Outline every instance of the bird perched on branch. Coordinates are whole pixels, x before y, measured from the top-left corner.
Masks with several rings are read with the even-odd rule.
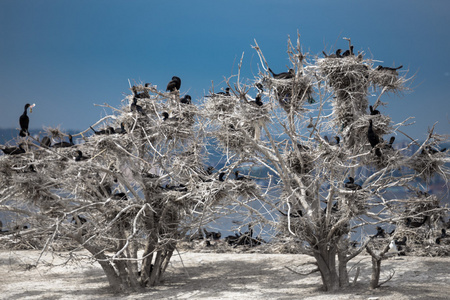
[[[181,79],[179,77],[175,76],[173,76],[171,81],[169,82],[167,86],[166,91],[168,91],[172,92],[176,90],[180,90],[181,84]]]
[[[373,236],[371,237],[373,238],[377,238],[377,237],[381,238],[385,238],[385,230],[379,226],[377,226],[376,229],[377,229],[377,233]]]
[[[446,148],[444,148],[439,151],[440,150],[435,149],[428,145],[426,146],[422,149],[421,155],[425,155],[427,153],[432,155],[440,152],[444,152],[448,149]]]
[[[283,72],[278,74],[274,73],[269,67],[268,71],[272,74],[273,78],[278,79],[289,79],[295,77],[295,71],[293,69],[289,69],[289,71],[287,72]]]
[[[369,125],[367,135],[369,142],[372,148],[373,148],[378,144],[380,143],[380,139],[373,129],[373,125],[372,120],[369,120]],[[379,148],[376,148],[375,152],[378,157],[382,156],[381,155],[381,152]]]
[[[64,141],[62,141],[58,143],[53,144],[53,146],[51,147],[57,148],[72,147],[74,145],[73,140],[71,135],[70,134],[68,135],[69,143]]]
[[[162,113],[163,119],[163,121],[174,121],[172,122],[180,121],[180,119],[176,117],[170,117],[169,119],[169,114],[168,112],[164,112]]]
[[[354,183],[354,178],[352,177],[348,177],[348,183],[347,181],[344,185],[345,188],[356,191],[357,190],[359,190],[363,188],[359,185]]]
[[[22,115],[20,116],[19,121],[19,122],[21,129],[19,133],[20,136],[23,137],[29,135],[28,129],[29,125],[29,118],[27,114],[28,108],[30,108],[30,113],[32,112],[32,108],[36,105],[35,104],[31,105],[32,104],[27,103],[24,108],[24,111]]]
[[[376,110],[374,110],[372,105],[369,106],[370,111],[370,115],[379,115],[380,113],[381,112],[375,109]]]
[[[413,228],[418,228],[422,226],[429,218],[429,216],[425,216],[422,221],[414,221],[410,218],[407,218],[406,221],[406,227]]]
[[[20,144],[16,147],[6,147],[1,150],[7,155],[16,155],[21,154],[26,152],[24,148],[23,150],[23,146],[24,145]]]
[[[187,104],[191,104],[191,96],[189,95],[185,95],[184,97],[180,99],[180,103]]]

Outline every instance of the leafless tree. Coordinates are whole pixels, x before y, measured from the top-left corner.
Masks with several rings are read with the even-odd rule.
[[[299,35],[296,46],[288,42],[289,65],[284,72],[276,73],[271,69],[256,41],[254,47],[260,59],[260,71],[252,81],[240,78],[242,58],[238,75],[229,79],[230,96],[209,97],[205,103],[211,123],[208,131],[215,137],[231,165],[235,167],[245,164],[250,171],[262,166],[269,170],[263,188],[259,185],[251,192],[247,194],[246,201],[256,200],[263,204],[263,209],[253,209],[256,215],[272,224],[276,224],[281,231],[294,239],[299,252],[315,257],[325,290],[335,290],[349,285],[348,262],[368,246],[371,239],[362,240],[360,247],[353,247],[350,237],[352,231],[365,226],[384,223],[404,224],[407,218],[414,218],[438,220],[447,210],[440,207],[436,196],[428,194],[425,206],[423,198],[417,199],[421,191],[416,182],[420,178],[424,185],[436,174],[448,181],[449,173],[445,163],[449,161],[448,153],[436,150],[441,142],[447,141],[447,137],[436,134],[432,128],[427,139],[420,145],[414,138],[404,149],[382,139],[386,135],[399,135],[410,138],[400,130],[407,124],[408,120],[395,124],[387,114],[382,114],[376,109],[387,104],[381,101],[383,95],[400,93],[406,89],[408,81],[405,72],[399,73],[398,68],[375,67],[373,59],[365,58],[364,53],[353,53],[353,46],[348,38],[349,50],[344,57],[339,53],[323,58],[302,53]],[[386,192],[393,187],[401,187],[410,191],[412,196],[406,199],[386,198]],[[369,111],[369,96],[376,94],[375,100]],[[415,144],[419,149],[411,155],[407,152]],[[379,272],[378,267],[376,281],[378,286]],[[416,207],[420,200],[421,207]]]

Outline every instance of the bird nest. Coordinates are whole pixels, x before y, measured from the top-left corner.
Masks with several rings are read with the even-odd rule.
[[[214,94],[206,98],[209,99],[205,103],[205,108],[209,117],[213,119],[218,119],[222,117],[233,113],[239,101],[237,97],[231,95],[227,96],[218,94]]]
[[[339,210],[344,210],[344,211],[348,210],[348,216],[356,216],[361,215],[366,213],[368,209],[368,204],[367,206],[369,196],[367,192],[363,190],[358,190],[354,191],[347,189],[340,189],[339,191],[340,197],[344,200],[339,203],[340,205]]]
[[[419,173],[421,178],[428,182],[432,179],[435,174],[439,174],[447,178],[448,174],[446,170],[445,164],[447,161],[445,152],[438,152],[433,154],[422,151],[421,153],[410,158],[408,162],[408,166],[412,169]]]
[[[264,76],[261,82],[268,90],[273,90],[280,105],[287,113],[293,111],[297,112],[301,112],[305,110],[304,108],[305,102],[310,104],[314,103],[313,95],[314,91],[312,81],[310,77],[306,76],[301,76],[288,79],[277,79],[265,76]]]
[[[369,120],[372,120],[373,124],[373,129],[376,135],[381,138],[384,135],[391,133],[393,130],[391,126],[391,119],[387,116],[381,115],[369,115],[363,114],[355,121],[350,124],[342,130],[342,136],[344,144],[347,148],[351,148],[355,145],[361,146],[368,144],[368,139],[367,135],[369,126]]]
[[[288,152],[283,155],[288,166],[290,170],[294,172],[299,175],[304,174],[308,174],[313,168],[313,160],[311,156],[310,156],[305,152],[300,152],[300,154],[301,160],[298,156],[296,152],[293,151],[289,151],[291,152]]]
[[[396,91],[401,91],[405,89],[406,78],[404,76],[400,76],[396,70],[391,70],[383,69],[379,70],[375,69],[370,71],[369,80],[375,85],[377,85],[389,91],[398,92]]]
[[[337,98],[348,98],[353,99],[361,98],[362,96],[367,94],[367,89],[369,85],[369,66],[362,61],[359,61],[357,57],[351,56],[344,58],[324,58],[318,59],[317,64],[321,73],[326,77],[328,84],[335,90]]]

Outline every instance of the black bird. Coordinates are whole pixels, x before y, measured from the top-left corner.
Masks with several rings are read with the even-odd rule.
[[[165,189],[175,191],[182,192],[186,192],[188,191],[187,187],[184,186],[186,185],[180,184],[178,186],[172,185],[173,186],[166,185]]]
[[[350,189],[355,191],[358,190],[362,189],[363,188],[359,185],[354,183],[354,178],[352,177],[348,177],[348,182],[347,182],[344,184],[345,188]]]
[[[128,200],[128,199],[125,193],[121,192],[117,193],[116,193],[111,196],[112,199],[115,200]]]
[[[374,238],[378,237],[382,238],[385,238],[385,230],[379,226],[377,226],[376,229],[377,229],[377,233],[373,236],[371,237]]]
[[[255,85],[259,92],[263,92],[264,88],[262,84],[259,82],[255,84]]]
[[[428,145],[426,146],[422,149],[422,150],[421,154],[423,155],[427,153],[432,155],[440,152],[444,152],[448,149],[446,148],[444,148],[439,151],[440,150],[435,149]]]
[[[180,121],[180,119],[176,117],[170,117],[169,119],[169,113],[165,112],[162,113],[163,119],[163,121],[170,121],[168,122],[172,121],[175,122]]]
[[[29,135],[28,129],[29,125],[29,118],[27,114],[28,109],[30,106],[30,108],[34,107],[34,103],[33,105],[30,105],[28,102],[25,106],[23,114],[21,115],[19,119],[19,123],[21,128],[19,135],[22,137]]]
[[[334,136],[335,142],[330,142],[328,138],[328,135],[327,137],[325,134],[324,139],[329,145],[336,146],[334,145],[339,145],[340,141],[340,137],[338,136]]]
[[[407,237],[405,235],[401,240],[395,239],[394,238],[395,243],[397,246],[400,245],[406,246]]]
[[[376,110],[374,110],[372,105],[369,106],[370,111],[370,115],[379,115],[380,113],[381,112],[375,109]]]
[[[328,55],[324,52],[326,51],[322,51],[322,52],[326,58],[340,58],[343,56],[341,55],[342,49],[337,49],[335,54]]]
[[[303,213],[301,209],[299,209],[294,212],[290,212],[289,214],[289,217],[294,218],[303,217]],[[282,215],[287,217],[288,215],[287,213],[285,213],[278,209],[278,210]]]
[[[181,79],[179,77],[175,76],[173,76],[171,81],[169,82],[167,86],[166,91],[168,91],[172,92],[176,90],[180,90],[181,84]]]
[[[121,121],[120,128],[118,128],[114,129],[114,132],[118,134],[124,134],[128,132],[125,129],[123,121],[122,123]]]
[[[189,95],[185,95],[184,97],[180,99],[180,103],[187,104],[191,104],[191,96]]]
[[[369,125],[367,135],[369,142],[373,149],[380,141],[380,140],[378,136],[375,132],[373,128],[373,125],[372,120],[369,120]]]
[[[21,144],[19,144],[18,147],[6,147],[1,150],[7,155],[16,155],[21,154],[26,152],[24,148],[23,150],[23,145]]]
[[[82,152],[79,150],[76,151],[77,155],[77,156],[74,157],[74,160],[77,161],[82,161],[87,160],[90,158],[86,156],[83,156]]]
[[[393,144],[395,140],[395,136],[392,136],[389,141],[389,143],[384,146],[385,151],[386,150],[393,149]]]
[[[138,94],[137,89],[134,85],[132,88],[133,96],[136,98],[144,99],[145,98],[150,98],[149,94],[147,90],[142,91],[144,92],[139,93]],[[147,83],[146,82],[145,87],[147,87],[150,85]]]
[[[342,57],[353,56],[354,56],[353,49],[354,47],[352,46],[354,45],[350,46],[350,49],[345,51],[342,55]]]
[[[411,218],[407,218],[406,221],[406,227],[413,228],[418,228],[420,227],[428,220],[429,216],[425,216],[422,221],[418,222],[419,221],[413,221]]]
[[[113,127],[108,127],[105,129],[104,129],[97,131],[93,128],[90,125],[90,127],[94,132],[95,135],[104,135],[115,134],[115,131]]]
[[[243,176],[239,176],[239,172],[237,169],[235,172],[235,180],[242,181],[248,181],[252,180],[248,178],[249,177]]]
[[[295,71],[293,69],[289,69],[289,71],[288,72],[284,72],[277,74],[275,74],[269,67],[268,71],[272,74],[273,78],[278,79],[289,79],[295,77]]]
[[[255,97],[255,101],[248,101],[248,103],[256,106],[260,107],[264,104],[261,99],[261,95],[259,94]]]
[[[138,105],[137,104],[137,98],[135,97],[133,97],[133,101],[131,105],[130,106],[130,111],[133,112],[138,112],[142,114],[144,114],[142,106]]]
[[[57,148],[59,148],[70,147],[74,145],[73,140],[71,135],[70,134],[68,135],[69,143],[64,141],[57,143],[53,144],[52,147]]]
[[[227,87],[225,90],[225,92],[222,91],[217,93],[213,93],[213,95],[229,96],[231,96],[230,91],[230,87]]]
[[[51,141],[49,137],[48,136],[44,136],[41,141],[40,144],[41,147],[46,147],[46,148],[51,146]]]
[[[76,225],[78,222],[76,218],[78,218],[80,225],[82,225],[88,221],[83,217],[79,215],[75,216],[77,217],[73,216],[71,222],[74,222]]]
[[[223,172],[222,171],[219,175],[218,181],[219,179],[220,182],[224,182],[225,181],[224,176],[227,174]]]
[[[390,67],[384,67],[380,65],[378,66],[377,66],[375,70],[382,71],[395,71],[402,68],[403,67],[402,65],[398,67],[394,68]]]

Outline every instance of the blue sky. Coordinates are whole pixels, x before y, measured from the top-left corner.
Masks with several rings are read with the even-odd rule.
[[[119,106],[124,93],[129,93],[128,79],[140,82],[150,82],[163,89],[174,74],[182,79],[181,93],[188,92],[196,100],[208,92],[213,80],[217,88],[224,87],[223,78],[235,74],[241,54],[245,52],[243,75],[252,78],[258,71],[258,57],[251,47],[256,39],[273,70],[284,71],[288,62],[286,49],[288,35],[294,38],[299,30],[304,51],[314,54],[348,47],[342,37],[351,37],[355,50],[364,51],[387,66],[402,65],[409,70],[411,75],[416,74],[412,92],[399,97],[393,96],[383,98],[389,105],[380,111],[399,122],[409,116],[415,116],[416,124],[404,130],[415,138],[424,139],[429,126],[438,120],[437,131],[442,134],[450,133],[449,115],[450,79],[450,1],[417,1],[411,0],[391,1],[181,1],[57,0],[0,0],[0,128],[16,128],[25,102],[38,104],[30,116],[30,128],[39,129],[49,126],[60,126],[62,130],[77,129],[81,130],[96,122],[104,113],[102,108],[92,105],[107,103],[114,106]]]

